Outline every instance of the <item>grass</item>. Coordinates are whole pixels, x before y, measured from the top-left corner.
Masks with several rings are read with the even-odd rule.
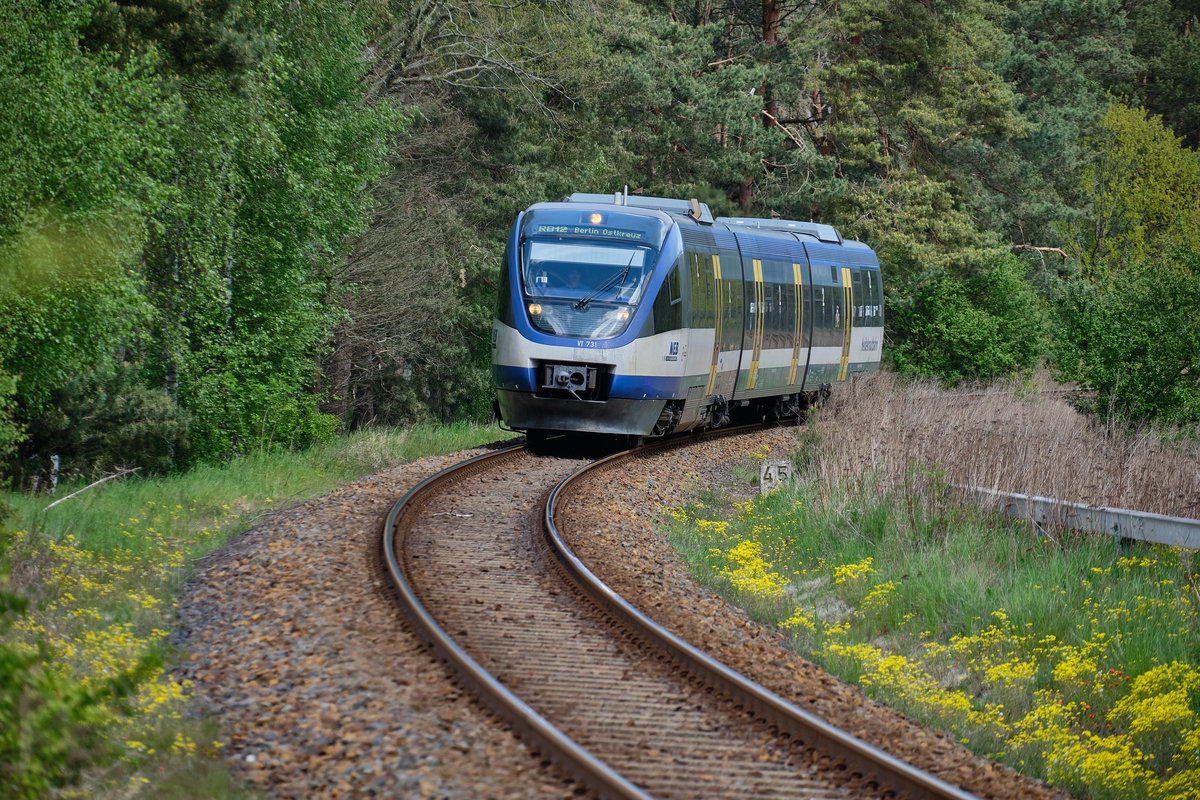
[[[8,494],[3,499],[12,510],[0,548],[7,574],[0,574],[0,589],[30,599],[29,613],[0,615],[0,652],[33,659],[16,695],[53,711],[44,730],[29,730],[15,746],[27,751],[38,742],[63,745],[45,749],[59,761],[39,767],[55,781],[70,784],[58,791],[61,796],[210,798],[254,796],[232,779],[219,759],[220,745],[214,724],[186,713],[186,686],[175,682],[164,669],[171,656],[166,643],[177,600],[192,562],[253,525],[262,514],[320,494],[356,478],[427,455],[453,452],[506,438],[498,428],[464,425],[424,425],[404,430],[370,429],[303,452],[253,453],[224,465],[202,466],[182,475],[108,481],[51,507],[46,495]],[[139,668],[150,671],[124,705],[106,694],[86,708],[70,709],[79,718],[63,727],[56,698],[28,694],[36,688],[70,698],[87,691],[104,693],[110,679]],[[83,757],[89,763],[76,781],[69,765]],[[39,791],[13,783],[14,796],[39,796]],[[65,497],[83,486],[59,485],[58,497]],[[98,746],[87,737],[98,730],[102,735]],[[12,679],[0,689],[13,690]],[[0,702],[0,722],[7,713]],[[43,655],[39,642],[51,648]]]
[[[190,555],[202,555],[205,549],[220,545],[230,533],[245,529],[259,514],[322,493],[344,483],[426,455],[452,452],[502,439],[507,435],[497,428],[462,424],[422,425],[408,429],[370,428],[305,451],[255,452],[223,465],[201,465],[184,474],[144,479],[136,478],[107,482],[47,509],[54,498],[26,493],[6,494],[3,499],[13,511],[12,521],[19,528],[33,527],[56,539],[73,534],[80,547],[101,552],[142,546],[156,551],[162,544],[155,538],[130,540],[122,531],[150,520],[157,531],[188,547]],[[62,498],[86,484],[61,484],[55,496]],[[206,527],[210,533],[219,528],[220,536],[204,534]]]
[[[939,469],[947,482],[1200,519],[1200,438],[1195,431],[1147,427],[1130,430],[1111,428],[1076,412],[1068,399],[1045,381],[1027,388],[986,387],[968,392],[945,392],[930,384],[902,384],[886,372],[873,379],[857,382],[836,393],[829,404],[820,410],[812,435],[823,443],[822,459],[813,467],[816,478],[829,485],[841,479],[854,481],[870,471],[890,486],[919,481],[922,468]]]
[[[1200,559],[1190,551],[1145,545],[1123,547],[1113,539],[1062,532],[1041,538],[1026,525],[966,505],[948,484],[957,481],[1113,505],[1157,504],[1160,513],[1184,514],[1200,493],[1195,446],[1158,430],[1127,434],[1087,424],[1056,396],[1023,398],[994,388],[980,402],[923,387],[902,387],[886,376],[844,397],[796,440],[797,483],[764,499],[677,508],[668,532],[699,576],[764,621],[788,633],[794,648],[880,699],[961,739],[977,751],[1088,798],[1182,798],[1200,795]],[[1123,473],[1132,468],[1149,487]],[[1072,485],[1057,470],[1077,476]]]

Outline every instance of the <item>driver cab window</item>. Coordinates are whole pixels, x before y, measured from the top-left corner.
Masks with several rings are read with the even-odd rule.
[[[597,301],[635,302],[644,283],[653,251],[648,248],[595,243],[585,240],[531,240],[526,243],[523,274],[526,293],[531,296],[572,298],[576,299],[594,294]]]

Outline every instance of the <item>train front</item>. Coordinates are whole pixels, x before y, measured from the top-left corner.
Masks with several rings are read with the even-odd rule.
[[[509,238],[492,333],[493,372],[500,415],[509,427],[534,433],[557,431],[634,435],[651,434],[667,401],[677,394],[678,380],[656,355],[661,346],[653,332],[651,305],[663,278],[656,264],[672,265],[683,247],[670,217],[659,211],[621,206],[585,205],[567,202],[536,204],[520,216]]]

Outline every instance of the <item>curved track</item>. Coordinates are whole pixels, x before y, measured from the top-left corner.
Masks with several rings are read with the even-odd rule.
[[[571,554],[555,524],[554,510],[585,460],[540,457],[518,447],[462,463],[419,484],[394,507],[385,521],[382,554],[398,598],[415,627],[454,667],[461,680],[543,754],[595,793],[611,797],[857,797],[896,793],[913,797],[962,798],[970,796],[819,721],[714,661],[651,622],[605,587]],[[623,453],[593,465],[593,469],[619,469]]]

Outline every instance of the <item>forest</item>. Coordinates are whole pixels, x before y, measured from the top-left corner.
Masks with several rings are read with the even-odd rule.
[[[88,477],[135,466],[150,475],[265,449],[303,447],[370,424],[486,419],[490,413],[488,329],[505,233],[524,206],[575,192],[630,192],[699,199],[721,214],[819,220],[877,249],[886,279],[886,360],[896,372],[954,383],[1026,376],[1044,365],[1059,379],[1090,387],[1087,411],[1115,424],[1153,422],[1195,432],[1200,411],[1200,2],[1195,0],[612,0],[6,0],[0,35],[0,329],[0,462],[16,489],[64,475]]]

